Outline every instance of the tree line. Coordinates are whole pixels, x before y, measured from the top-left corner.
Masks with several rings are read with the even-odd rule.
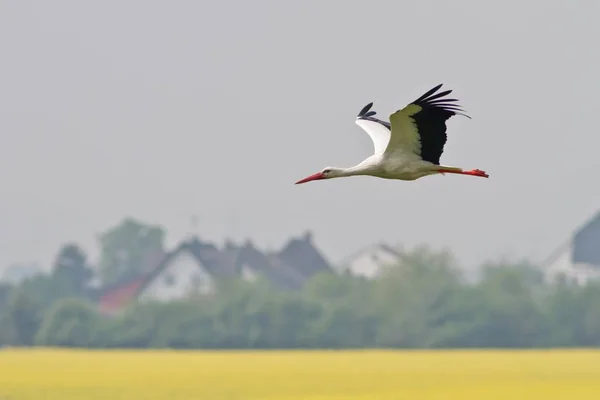
[[[378,278],[366,279],[347,275],[317,274],[300,291],[281,291],[260,280],[253,282],[230,280],[219,281],[216,292],[210,296],[196,295],[186,299],[167,303],[135,303],[120,315],[110,317],[99,314],[78,285],[87,275],[81,265],[85,260],[76,249],[66,249],[72,252],[62,256],[50,276],[27,280],[17,287],[0,287],[0,344],[18,346],[58,346],[102,348],[383,348],[483,348],[587,347],[600,345],[600,283],[579,286],[565,281],[552,284],[545,283],[540,271],[527,263],[497,263],[484,266],[480,280],[467,283],[449,254],[424,248],[416,248],[395,265],[387,266]]]

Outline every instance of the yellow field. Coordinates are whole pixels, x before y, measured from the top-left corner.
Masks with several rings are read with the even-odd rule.
[[[159,399],[169,400],[188,399],[210,400],[259,399],[283,400],[368,399],[530,399],[600,399],[600,351],[551,351],[527,352],[523,351],[399,352],[386,351],[350,352],[191,352],[148,351],[108,352],[47,350],[0,350],[0,400],[70,399],[74,400]]]

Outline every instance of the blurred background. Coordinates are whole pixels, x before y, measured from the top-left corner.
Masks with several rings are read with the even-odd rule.
[[[596,114],[600,64],[597,48],[599,3],[588,1],[347,1],[140,1],[88,3],[62,0],[52,2],[0,1],[0,344],[6,346],[163,347],[194,348],[355,347],[525,347],[600,345],[600,229]],[[359,177],[294,186],[295,181],[326,166],[353,166],[373,151],[369,137],[353,122],[358,111],[370,101],[382,119],[441,82],[474,119],[451,118],[442,163],[488,171],[490,180],[438,175],[407,183]]]

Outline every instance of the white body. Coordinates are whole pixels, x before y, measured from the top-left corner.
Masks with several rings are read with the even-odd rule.
[[[375,154],[369,157],[356,166],[339,172],[337,176],[343,176],[366,175],[387,179],[392,179],[409,181],[417,179],[427,175],[438,174],[437,170],[439,170],[440,166],[423,160],[412,154],[407,154],[401,151],[397,151],[390,154]]]
[[[355,121],[370,137],[374,146],[374,154],[355,166],[348,168],[328,167],[319,172],[295,183],[303,183],[315,180],[362,175],[367,175],[387,179],[411,181],[428,175],[450,173],[488,177],[485,172],[478,170],[465,171],[461,168],[438,165],[446,140],[446,120],[456,114],[466,115],[462,113],[460,107],[453,103],[456,99],[443,98],[450,90],[434,94],[442,86],[440,85],[429,91],[409,105],[391,114],[388,123],[373,117],[376,113],[369,110],[374,103],[370,103],[362,109]]]

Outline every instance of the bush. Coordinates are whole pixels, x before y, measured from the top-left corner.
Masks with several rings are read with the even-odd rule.
[[[382,276],[373,280],[328,274],[316,276],[299,292],[284,292],[274,289],[265,283],[222,282],[216,295],[210,298],[199,296],[163,304],[138,304],[116,318],[98,315],[93,305],[79,298],[60,299],[48,305],[33,301],[23,290],[12,290],[0,312],[0,343],[27,345],[34,343],[46,346],[104,347],[237,348],[339,348],[384,347],[411,348],[595,346],[600,345],[600,284],[592,284],[585,287],[561,285],[546,286],[532,268],[526,265],[494,265],[486,267],[481,281],[475,284],[465,283],[448,255],[419,249],[406,257],[402,262],[385,270]]]

